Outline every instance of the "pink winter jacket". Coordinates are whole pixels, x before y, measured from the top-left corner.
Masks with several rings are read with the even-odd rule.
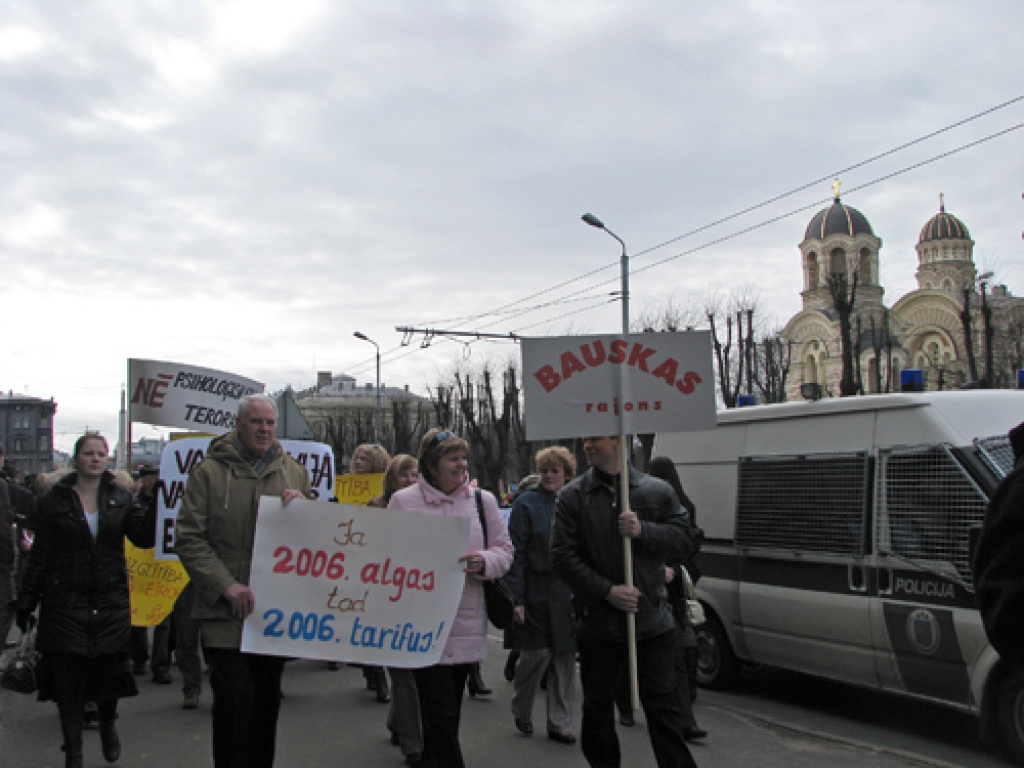
[[[398,491],[392,497],[387,508],[434,515],[467,517],[472,521],[468,554],[479,553],[485,560],[484,574],[467,574],[460,604],[439,664],[445,665],[464,664],[482,661],[486,656],[487,643],[486,636],[487,621],[482,580],[503,576],[511,566],[514,550],[503,519],[494,496],[486,491],[481,491],[488,534],[489,548],[485,550],[473,488],[467,482],[450,494],[444,494],[420,477],[417,484]]]

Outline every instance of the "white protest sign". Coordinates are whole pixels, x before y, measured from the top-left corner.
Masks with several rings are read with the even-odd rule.
[[[621,429],[628,434],[714,429],[716,425],[715,396],[709,331],[692,331],[620,335],[522,338],[523,372],[527,439],[534,440],[619,434]]]
[[[131,421],[219,434],[233,429],[239,399],[246,395],[264,391],[262,383],[226,372],[176,363],[147,360],[128,359],[128,390],[130,394],[129,415]]]
[[[470,519],[298,500],[283,508],[279,498],[262,497],[258,514],[250,580],[255,599],[255,611],[244,623],[241,651],[272,655],[363,663],[404,668],[418,668],[438,662],[460,602],[467,576],[458,560],[468,550]]]
[[[165,446],[160,462],[160,479],[157,492],[157,525],[156,560],[177,560],[174,550],[175,524],[183,497],[188,474],[204,460],[213,437],[206,436],[172,440]],[[321,443],[286,439],[280,442],[285,451],[309,472],[312,489],[316,499],[329,500],[334,496],[335,468],[333,452],[330,446]]]

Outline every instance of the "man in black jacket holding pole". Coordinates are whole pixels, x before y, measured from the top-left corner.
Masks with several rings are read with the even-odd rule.
[[[587,761],[594,768],[620,768],[621,757],[614,719],[615,684],[621,669],[628,663],[626,614],[635,615],[639,691],[658,768],[686,768],[696,765],[685,744],[682,714],[673,697],[673,652],[676,639],[665,586],[664,563],[688,557],[692,549],[686,515],[668,484],[629,468],[628,510],[622,511],[620,490],[622,459],[619,437],[590,437],[583,442],[590,470],[561,490],[556,506],[552,534],[552,566],[557,575],[572,589],[584,700],[581,745]],[[622,536],[632,541],[634,586],[627,586]]]

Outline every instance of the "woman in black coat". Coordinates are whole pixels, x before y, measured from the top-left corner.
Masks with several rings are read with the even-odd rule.
[[[666,563],[666,585],[677,626],[677,641],[674,657],[674,672],[676,701],[684,715],[684,738],[691,740],[703,738],[708,734],[697,724],[692,705],[696,697],[696,676],[697,638],[686,608],[687,593],[682,571],[686,570],[694,581],[700,577],[691,557],[686,562]],[[683,489],[674,462],[668,457],[661,456],[652,458],[649,475],[663,480],[670,484],[681,504],[688,513],[691,538],[698,548],[703,540],[703,535],[696,523],[696,508]]]
[[[552,521],[557,493],[575,474],[576,464],[572,455],[565,447],[557,446],[540,450],[535,458],[540,478],[540,486],[518,496],[511,512],[509,530],[515,551],[513,565],[505,577],[515,600],[514,646],[521,652],[514,674],[515,691],[512,703],[515,726],[525,735],[533,734],[532,713],[534,698],[542,679],[547,675],[547,728],[549,738],[563,744],[575,744],[575,736],[571,733],[573,680],[576,648],[572,633],[572,590],[551,571],[550,542]]]
[[[37,648],[41,651],[39,699],[57,702],[63,734],[66,766],[83,766],[82,741],[83,708],[86,700],[95,701],[99,709],[101,742],[105,760],[115,762],[121,753],[115,723],[118,698],[139,693],[129,667],[130,625],[129,585],[123,543],[125,535],[140,549],[154,546],[155,520],[153,513],[134,505],[130,487],[120,487],[106,467],[108,451],[106,440],[97,433],[87,433],[74,444],[73,472],[59,480],[41,501],[35,523],[35,538],[18,602],[18,625],[24,629],[38,603],[40,610]]]

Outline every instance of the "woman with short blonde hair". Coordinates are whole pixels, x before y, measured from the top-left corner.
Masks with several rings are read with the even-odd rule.
[[[572,454],[561,445],[539,450],[535,457],[540,485],[518,496],[511,511],[509,528],[515,551],[514,561],[506,579],[513,592],[515,604],[515,622],[511,641],[521,654],[514,675],[515,690],[511,707],[516,728],[525,735],[533,734],[532,715],[534,699],[543,677],[547,674],[547,732],[550,739],[562,744],[574,744],[577,738],[572,734],[573,680],[576,647],[573,637],[571,591],[551,570],[550,543],[552,521],[558,492],[576,473],[576,462]]]

